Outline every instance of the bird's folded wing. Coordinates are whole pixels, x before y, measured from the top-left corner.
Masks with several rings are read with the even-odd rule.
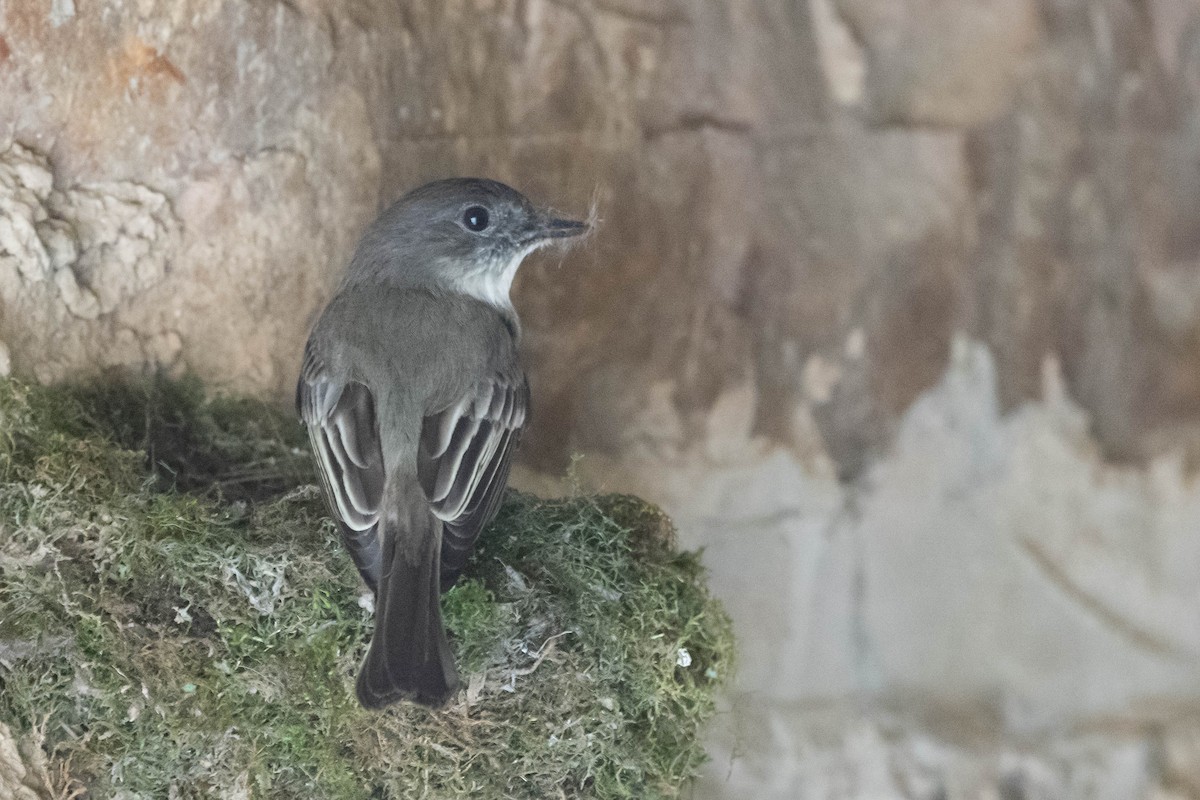
[[[513,455],[527,416],[529,396],[525,375],[518,374],[498,375],[479,383],[456,403],[424,419],[418,456],[418,478],[434,513],[444,524],[441,556],[443,589],[448,588],[462,570],[480,532],[496,513],[506,485]]]
[[[330,378],[317,358],[310,351],[306,356],[297,390],[297,409],[308,429],[313,450],[329,504],[340,525],[346,545],[365,580],[374,590],[379,577],[380,542],[377,534],[385,477],[374,400],[369,389],[359,382],[343,382]]]

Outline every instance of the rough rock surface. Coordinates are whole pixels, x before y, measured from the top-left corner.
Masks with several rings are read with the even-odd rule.
[[[538,415],[522,449],[526,484],[561,474],[576,451],[585,480],[646,495],[673,510],[690,544],[705,544],[715,583],[738,620],[744,646],[742,677],[705,791],[709,797],[1193,797],[1200,794],[1200,593],[1200,10],[1192,0],[723,0],[494,0],[490,2],[135,0],[109,4],[40,0],[0,5],[0,368],[50,380],[122,363],[187,366],[217,384],[287,397],[307,325],[377,207],[420,181],[450,174],[487,173],[579,214],[596,202],[603,225],[583,252],[531,261],[517,283]]]

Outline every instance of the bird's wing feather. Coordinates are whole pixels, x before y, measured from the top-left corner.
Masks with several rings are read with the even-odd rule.
[[[441,556],[442,589],[449,588],[463,568],[480,532],[496,513],[506,484],[514,451],[528,413],[529,396],[528,383],[522,373],[494,376],[477,384],[463,397],[443,410],[424,418],[418,454],[418,479],[434,513],[444,523]]]
[[[385,476],[374,399],[369,389],[360,382],[338,380],[329,374],[321,360],[310,348],[307,352],[297,388],[297,409],[308,430],[313,451],[327,500],[341,530],[344,541],[365,581],[374,590],[378,584],[381,552],[378,530]]]

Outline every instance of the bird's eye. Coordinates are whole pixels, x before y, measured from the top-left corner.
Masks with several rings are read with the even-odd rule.
[[[489,214],[486,208],[479,206],[471,206],[465,210],[463,217],[463,225],[469,230],[473,232],[480,232],[486,229],[489,224]]]

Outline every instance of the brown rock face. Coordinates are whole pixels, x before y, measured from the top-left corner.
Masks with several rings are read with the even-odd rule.
[[[1019,81],[1027,77],[1028,63],[1040,34],[1039,8],[1035,0],[913,0],[899,4],[885,0],[837,0],[836,6],[846,24],[854,31],[866,49],[865,109],[874,121],[889,124],[965,127],[984,122],[1008,109]]]
[[[822,796],[823,786],[871,786],[876,796],[1072,796],[1070,786],[1111,785],[1153,791],[1155,695],[1190,708],[1200,696],[1200,596],[1200,498],[1193,473],[1200,457],[1200,10],[1192,0],[498,0],[494,2],[143,0],[122,5],[50,1],[0,4],[0,367],[51,381],[120,363],[188,367],[219,386],[288,397],[309,320],[335,283],[360,231],[387,201],[428,178],[484,173],[579,215],[595,205],[602,225],[581,251],[531,260],[516,285],[537,416],[521,451],[528,483],[559,474],[579,451],[583,478],[666,502],[691,544],[706,544],[714,581],[741,625],[746,660],[734,718],[765,737],[711,793],[760,797]],[[1099,739],[1023,760],[1029,738],[1113,718],[1132,720],[1133,738]],[[789,770],[801,753],[831,753],[819,768]],[[956,724],[991,735],[959,742]],[[1190,742],[1186,720],[1171,742]]]

